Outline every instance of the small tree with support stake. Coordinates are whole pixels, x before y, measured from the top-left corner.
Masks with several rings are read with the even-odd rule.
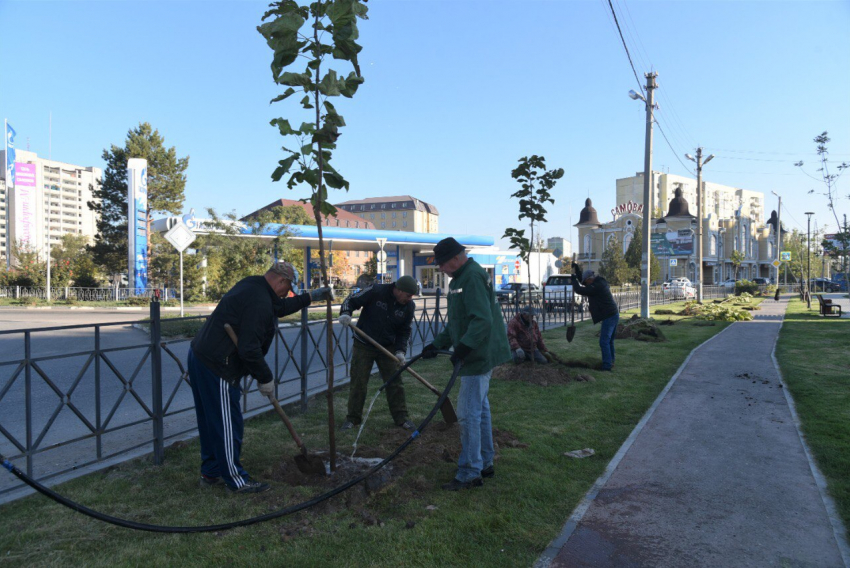
[[[501,238],[507,238],[511,243],[510,248],[518,250],[521,258],[526,262],[528,273],[528,285],[529,301],[531,297],[531,276],[530,255],[533,249],[534,237],[534,223],[546,222],[546,214],[545,203],[555,204],[550,192],[564,173],[562,167],[546,171],[545,157],[534,155],[530,157],[524,157],[519,160],[519,165],[511,173],[512,177],[523,187],[510,196],[519,199],[520,209],[518,217],[519,221],[528,220],[530,227],[529,237],[525,238],[525,229],[507,228]],[[531,361],[534,362],[535,345],[532,343]]]
[[[281,136],[294,138],[297,149],[282,148],[286,155],[272,174],[272,180],[279,181],[288,174],[287,188],[292,189],[304,182],[311,188],[310,200],[318,228],[320,269],[325,287],[330,285],[322,227],[322,218],[336,213],[336,208],[328,201],[327,188],[348,190],[349,182],[330,165],[333,150],[340,135],[339,128],[346,126],[343,118],[329,101],[331,97],[353,97],[363,80],[357,57],[362,48],[356,41],[359,36],[356,19],[367,19],[367,7],[359,0],[319,0],[303,6],[294,0],[283,0],[272,3],[262,19],[264,23],[257,28],[274,52],[271,68],[274,82],[286,88],[283,93],[273,99],[271,103],[282,101],[299,91],[305,94],[299,103],[313,118],[313,122],[304,122],[297,128],[292,127],[288,119],[278,118],[270,122],[279,129]],[[334,377],[334,343],[331,301],[326,304],[328,385],[327,392],[331,470],[335,470],[336,460],[333,395]],[[350,63],[353,69],[345,78],[326,66],[329,57]],[[293,72],[284,70],[301,58],[307,60],[302,72]]]

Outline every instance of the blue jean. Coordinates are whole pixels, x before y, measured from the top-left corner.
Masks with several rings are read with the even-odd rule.
[[[615,361],[615,348],[614,343],[617,327],[619,320],[619,314],[616,314],[601,321],[601,326],[599,343],[601,348],[602,358],[602,369],[611,369]]]
[[[461,441],[462,447],[458,463],[456,478],[462,482],[467,482],[480,477],[482,469],[492,465],[495,455],[493,442],[491,416],[488,394],[491,371],[481,375],[462,376],[457,405],[458,416],[461,430]]]

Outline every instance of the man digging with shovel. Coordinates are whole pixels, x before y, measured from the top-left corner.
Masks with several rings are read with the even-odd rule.
[[[588,298],[590,315],[594,324],[601,322],[600,337],[599,341],[602,358],[602,371],[611,371],[615,361],[615,350],[614,343],[619,317],[619,310],[610,290],[608,282],[602,276],[597,276],[593,270],[587,269],[582,272],[578,264],[572,262],[574,292]]]
[[[405,361],[415,307],[413,297],[419,293],[418,285],[411,276],[402,276],[393,284],[374,284],[348,297],[341,306],[339,321],[343,326],[350,326],[352,322],[351,314],[358,309],[363,309],[356,327],[381,346],[395,354],[395,359],[388,358],[381,350],[370,344],[359,334],[355,334],[350,369],[350,386],[346,421],[341,425],[341,430],[348,430],[361,423],[369,379],[373,366],[376,362],[383,382],[387,382]],[[394,423],[405,430],[415,430],[415,425],[409,419],[401,376],[397,376],[386,388],[386,396]]]
[[[239,384],[242,377],[249,374],[257,380],[259,392],[264,396],[274,396],[274,376],[265,359],[277,329],[277,318],[294,313],[308,306],[313,301],[322,301],[332,298],[332,290],[326,287],[291,297],[287,297],[298,282],[298,271],[288,262],[277,262],[262,276],[250,276],[240,281],[225,295],[192,341],[188,354],[188,368],[195,405],[201,449],[201,487],[224,485],[233,493],[258,493],[270,489],[269,485],[253,479],[242,466],[240,459],[243,431],[243,419],[240,406],[241,391]],[[238,347],[225,330],[225,325],[229,325],[238,337]]]

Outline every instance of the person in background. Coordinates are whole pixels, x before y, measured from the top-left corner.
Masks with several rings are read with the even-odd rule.
[[[593,270],[586,269],[582,272],[577,263],[573,262],[572,266],[574,273],[572,278],[573,282],[574,292],[588,298],[590,315],[594,324],[601,322],[600,337],[599,341],[602,358],[602,371],[611,371],[615,361],[615,352],[614,341],[619,320],[619,309],[613,298],[609,285],[604,278],[595,274]]]
[[[543,354],[548,352],[537,323],[534,318],[534,309],[530,305],[519,311],[510,321],[507,328],[507,336],[515,365],[532,359],[532,352],[534,362],[547,365],[548,361]]]

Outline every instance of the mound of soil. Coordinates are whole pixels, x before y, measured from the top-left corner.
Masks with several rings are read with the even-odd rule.
[[[658,342],[662,342],[667,341],[658,324],[653,318],[645,319],[634,314],[630,319],[623,323],[618,324],[615,339],[634,339],[639,341]]]
[[[595,379],[589,375],[581,374],[572,375],[566,366],[554,363],[532,365],[530,361],[517,365],[510,363],[496,367],[493,371],[492,377],[496,379],[521,381],[541,386],[547,386],[565,384],[572,382],[591,382]]]

